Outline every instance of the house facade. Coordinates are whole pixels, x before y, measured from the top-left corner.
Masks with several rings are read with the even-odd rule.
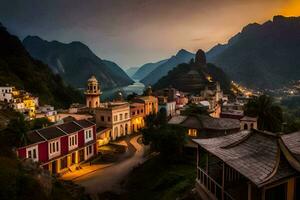
[[[158,111],[158,99],[154,96],[141,96],[143,97],[139,97],[133,100],[135,102],[139,103],[143,103],[144,105],[145,116],[146,115],[148,115],[152,113],[157,113]]]
[[[27,134],[28,140],[27,145],[21,147],[17,149],[17,154],[20,159],[31,159],[35,162],[37,162],[45,169],[49,170],[51,173],[56,174],[63,173],[68,171],[72,168],[96,155],[96,125],[88,120],[79,120],[66,123],[32,131]]]
[[[96,114],[96,121],[97,127],[106,127],[111,128],[111,139],[114,140],[119,137],[124,136],[131,133],[131,125],[130,112],[130,108],[129,103],[123,102],[121,103],[112,103],[102,104],[102,107],[100,107],[95,110]]]
[[[131,128],[132,132],[137,132],[142,128],[145,126],[144,118],[145,114],[145,108],[143,103],[131,103],[130,106],[130,110],[131,124]]]

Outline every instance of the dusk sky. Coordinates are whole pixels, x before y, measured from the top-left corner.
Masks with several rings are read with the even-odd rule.
[[[275,15],[282,14],[288,16],[300,16],[300,0],[294,0],[88,0],[84,1],[80,0],[0,0],[0,21],[9,31],[22,39],[28,35],[36,35],[48,40],[57,40],[62,42],[81,41],[90,47],[100,58],[112,60],[124,68],[139,66],[147,62],[152,62],[167,58],[176,53],[179,49],[183,48],[193,52],[200,48],[207,50],[219,43],[225,43],[232,36],[241,30],[243,26],[255,22],[262,23],[270,19]]]

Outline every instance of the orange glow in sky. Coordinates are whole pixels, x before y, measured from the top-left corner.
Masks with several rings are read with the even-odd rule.
[[[300,0],[290,0],[288,4],[286,4],[288,5],[284,7],[281,14],[282,14],[286,16],[299,16],[300,14]]]

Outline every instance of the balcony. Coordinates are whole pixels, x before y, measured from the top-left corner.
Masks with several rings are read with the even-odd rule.
[[[206,173],[205,170],[204,170],[199,167],[197,167],[197,183],[199,187],[197,187],[197,189],[200,194],[201,197],[203,195],[212,200],[218,199],[223,200],[234,200],[234,198],[227,192],[224,189],[220,184]]]

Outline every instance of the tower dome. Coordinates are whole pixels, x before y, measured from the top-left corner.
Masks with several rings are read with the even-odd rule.
[[[96,108],[100,106],[100,96],[101,92],[100,91],[100,87],[98,82],[95,76],[94,75],[89,78],[87,82],[87,87],[85,92],[86,100],[86,106],[90,108]]]

